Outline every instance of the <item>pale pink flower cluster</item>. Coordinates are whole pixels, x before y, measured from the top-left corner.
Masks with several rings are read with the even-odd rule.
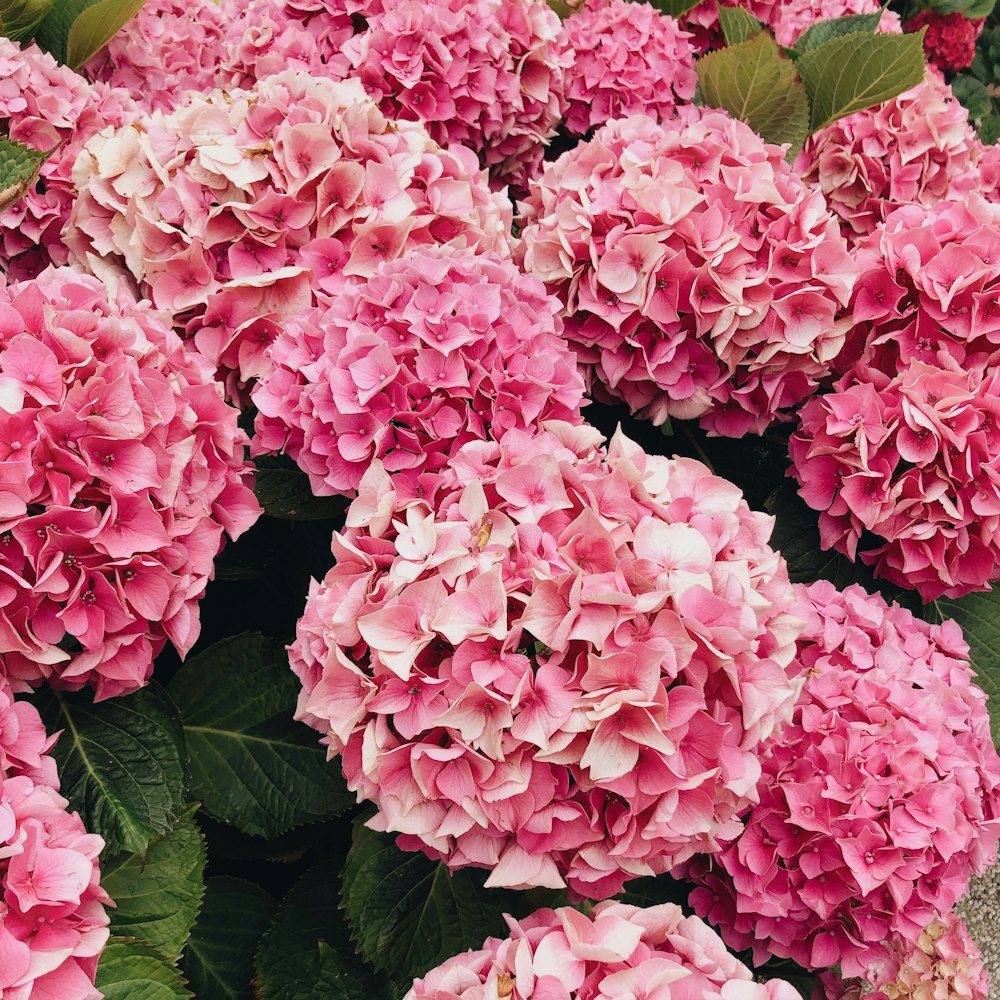
[[[879,0],[724,0],[724,6],[747,8],[759,21],[771,30],[781,45],[792,46],[801,34],[817,21],[857,14],[877,13],[881,6]],[[725,44],[718,18],[716,0],[704,0],[681,18],[682,27],[691,32],[697,55],[721,47]],[[899,16],[888,10],[882,13],[881,30],[900,31]]]
[[[148,0],[142,7],[83,68],[88,78],[125,89],[145,111],[170,110],[182,102],[189,91],[209,91],[215,86],[221,49],[227,28],[232,22],[231,5],[210,0]]]
[[[154,657],[169,639],[183,655],[198,635],[198,605],[226,533],[233,539],[255,522],[260,508],[246,484],[245,436],[237,426],[238,411],[224,403],[210,367],[190,353],[158,318],[126,297],[111,304],[101,282],[66,268],[49,270],[34,280],[0,289],[0,668],[19,688],[48,679],[64,689],[93,685],[99,699],[133,691],[148,680]]]
[[[7,1000],[99,1000],[102,994],[93,987],[99,957],[108,938],[108,919],[103,905],[111,902],[100,886],[99,855],[105,844],[99,836],[88,834],[78,814],[67,812],[69,803],[59,795],[55,762],[48,752],[55,740],[47,737],[37,710],[27,703],[14,701],[6,681],[0,682],[0,882],[3,904],[0,908],[0,994]]]
[[[316,76],[338,80],[346,75],[347,61],[341,52],[342,46],[355,34],[356,26],[353,18],[382,9],[380,0],[250,0],[235,11],[235,0],[225,0],[230,17],[220,56],[219,84],[224,87],[253,89],[258,81],[288,69],[302,70]]]
[[[827,581],[798,589],[802,600],[793,610],[807,619],[796,659],[805,680],[792,723],[779,731],[765,748],[759,803],[750,810],[742,836],[714,859],[695,859],[693,875],[703,886],[690,896],[695,911],[717,923],[730,946],[786,957],[812,969],[840,965],[844,976],[867,976],[869,965],[882,957],[881,943],[896,934],[905,943],[918,944],[926,927],[951,908],[966,890],[971,875],[982,871],[994,860],[1000,828],[1000,758],[993,746],[985,694],[974,682],[961,629],[952,621],[933,626],[855,585],[840,593]]]
[[[794,166],[809,184],[820,187],[851,240],[871,233],[895,207],[908,204],[931,206],[944,199],[957,198],[982,189],[979,164],[984,152],[966,111],[947,84],[929,75],[925,82],[876,107],[847,116],[811,135]]]
[[[819,512],[822,544],[872,565],[880,576],[901,586],[918,590],[925,601],[985,589],[1000,576],[1000,360],[1000,207],[972,196],[967,203],[943,202],[931,209],[914,206],[900,208],[857,251],[861,274],[852,305],[857,326],[849,338],[848,362],[860,356],[828,394],[811,399],[802,409],[800,426],[789,442],[792,471],[808,504]]]
[[[39,180],[12,206],[0,212],[0,267],[9,278],[18,280],[33,277],[50,264],[66,264],[67,251],[60,237],[69,218],[75,192],[71,176],[73,164],[84,143],[105,128],[116,128],[134,121],[141,113],[125,91],[91,83],[32,44],[23,49],[15,43],[0,37],[0,134],[39,151],[55,150],[41,166]]]
[[[843,345],[847,321],[841,318],[856,277],[856,266],[821,193],[804,186],[785,161],[782,147],[765,143],[750,127],[720,111],[684,106],[675,120],[661,124],[641,115],[611,123],[546,168],[525,203],[521,253],[525,270],[543,280],[566,303],[566,329],[598,399],[621,398],[636,412],[658,424],[670,417],[697,418],[713,433],[735,436],[761,432],[812,393]]]
[[[345,44],[343,50],[352,69],[389,119],[423,122],[432,137],[443,146],[459,143],[476,151],[496,182],[525,185],[540,165],[546,143],[554,135],[565,108],[563,75],[570,57],[556,45],[561,30],[559,18],[545,0],[395,0],[380,11],[367,13],[367,28]]]
[[[268,348],[284,321],[337,294],[349,280],[372,274],[379,263],[396,258],[408,247],[431,243],[452,243],[505,249],[511,210],[502,195],[491,193],[473,153],[461,147],[441,150],[418,123],[390,123],[355,81],[337,83],[291,70],[262,80],[255,91],[216,92],[195,98],[169,115],[155,113],[140,125],[91,142],[73,174],[80,190],[66,238],[77,258],[96,270],[115,266],[133,276],[143,296],[173,315],[173,322],[213,364],[240,384],[265,372]]]
[[[621,0],[593,0],[564,23],[561,44],[572,60],[567,72],[565,91],[568,104],[564,125],[572,134],[583,135],[612,120],[643,112],[659,120],[672,119],[676,105],[693,101],[697,83],[694,67],[694,54],[686,32],[681,31],[675,18],[659,13],[652,5]]]
[[[404,1000],[485,1000],[489,998],[551,1000],[800,1000],[800,994],[784,980],[755,983],[750,969],[728,952],[717,934],[697,917],[686,917],[674,903],[641,908],[621,903],[605,902],[586,915],[572,908],[544,909],[519,922],[508,916],[509,938],[489,938],[481,948],[455,956],[414,982]]]
[[[790,716],[797,690],[785,673],[802,622],[786,613],[792,594],[783,560],[767,546],[773,519],[750,511],[738,489],[693,460],[649,456],[619,433],[604,450],[598,431],[553,421],[540,436],[511,429],[498,442],[469,442],[439,474],[388,474],[377,460],[365,475],[344,532],[333,537],[335,564],[321,585],[314,583],[289,658],[303,685],[296,716],[323,732],[331,753],[340,755],[349,787],[380,808],[370,825],[399,834],[403,849],[419,849],[453,867],[491,868],[487,886],[567,886],[582,897],[610,897],[630,878],[660,873],[698,852],[717,850],[742,830],[739,815],[756,797],[759,743]]]
[[[258,411],[253,444],[255,454],[285,451],[308,473],[315,495],[354,494],[371,461],[379,457],[388,471],[434,472],[469,441],[495,439],[512,427],[529,430],[552,418],[579,423],[585,389],[572,352],[562,336],[561,305],[536,279],[521,274],[511,261],[461,248],[420,248],[379,267],[371,278],[336,297],[331,307],[291,322],[271,348],[271,367],[256,384],[251,397]]]

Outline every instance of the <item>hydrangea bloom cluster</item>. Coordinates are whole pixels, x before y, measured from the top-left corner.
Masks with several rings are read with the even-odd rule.
[[[894,208],[908,204],[931,206],[944,199],[958,198],[983,188],[979,165],[984,152],[964,108],[946,84],[929,75],[927,81],[878,106],[840,119],[809,138],[794,166],[807,182],[822,189],[832,210],[839,216],[849,237],[856,238],[872,232]]]
[[[822,194],[803,185],[785,161],[783,147],[767,144],[746,125],[723,112],[685,106],[675,120],[660,125],[642,114],[606,125],[592,139],[557,159],[533,185],[525,203],[522,253],[525,269],[543,280],[565,302],[567,335],[577,350],[597,398],[618,397],[651,421],[698,418],[713,433],[735,436],[763,430],[811,393],[843,345],[846,320],[839,317],[849,300],[857,270]]]
[[[881,5],[879,0],[725,0],[725,5],[747,8],[762,24],[771,29],[780,45],[792,46],[797,38],[815,22],[849,15],[879,12]],[[715,0],[703,0],[681,19],[682,26],[691,32],[693,44],[698,55],[723,45],[724,40],[719,22]],[[882,29],[898,30],[898,17],[890,11],[884,11],[882,19]]]
[[[989,1000],[989,982],[979,949],[971,937],[964,922],[953,914],[945,914],[926,927],[915,944],[895,938],[883,948],[881,956],[869,965],[866,979],[845,981],[833,976],[827,985],[826,994],[829,1000],[898,1000],[909,998],[947,998],[951,1000]]]
[[[216,92],[195,98],[169,115],[155,114],[137,127],[92,142],[73,175],[81,191],[66,238],[79,258],[95,268],[111,265],[127,270],[157,307],[165,310],[211,362],[244,382],[266,370],[266,351],[284,319],[302,313],[318,298],[335,296],[349,280],[371,274],[378,264],[415,245],[453,242],[499,250],[506,247],[510,210],[501,195],[492,195],[472,153],[462,147],[440,150],[418,123],[391,124],[354,81],[336,83],[291,70],[263,80],[255,91]]]
[[[219,68],[219,55],[232,13],[225,5],[212,0],[149,0],[83,69],[88,77],[126,90],[144,110],[171,110],[181,102],[189,91],[209,91],[214,87]]]
[[[511,932],[507,939],[488,938],[481,949],[455,956],[416,981],[404,1000],[483,1000],[487,997],[542,1000],[608,1000],[644,997],[657,1000],[800,1000],[800,994],[789,984],[780,980],[756,983],[750,970],[730,953],[713,930],[696,917],[685,917],[678,905],[666,904],[645,908],[611,902],[599,904],[588,916],[570,908],[541,910],[521,922],[506,918]]]
[[[104,844],[99,836],[88,834],[78,814],[67,812],[68,802],[59,795],[55,762],[48,752],[55,740],[48,738],[35,707],[13,699],[5,680],[0,685],[0,882],[4,904],[0,910],[0,993],[11,1000],[33,1000],[50,997],[62,1000],[99,1000],[101,994],[93,987],[98,960],[109,935],[104,905],[110,901],[100,886],[98,859]]]
[[[694,68],[694,53],[687,36],[673,17],[662,14],[651,5],[620,0],[604,0],[588,4],[564,23],[561,44],[568,52],[572,61],[566,76],[567,109],[564,124],[569,132],[580,136],[612,120],[643,112],[659,120],[672,119],[676,105],[692,102],[697,84]]]
[[[75,192],[71,178],[73,164],[85,142],[105,128],[114,128],[133,122],[141,113],[125,91],[102,84],[92,85],[33,44],[23,49],[10,40],[0,37],[0,133],[39,151],[55,150],[40,167],[40,181],[12,206],[0,211],[0,266],[10,279],[31,278],[51,263],[66,264],[67,252],[60,235],[69,217]]]
[[[255,453],[286,451],[308,473],[315,495],[354,494],[372,459],[380,458],[388,471],[436,471],[469,440],[494,439],[511,427],[530,428],[552,419],[579,422],[585,389],[572,352],[563,338],[559,304],[536,279],[520,274],[510,260],[459,248],[420,248],[378,268],[373,277],[337,297],[331,308],[291,322],[272,347],[271,366],[251,393],[258,412],[254,442]]]
[[[756,748],[790,713],[797,689],[785,673],[801,623],[786,612],[792,593],[782,559],[766,545],[773,519],[750,511],[738,490],[696,461],[648,456],[619,433],[604,451],[598,431],[554,421],[537,437],[512,429],[498,443],[470,442],[439,475],[390,475],[375,461],[349,511],[345,534],[334,535],[335,564],[321,585],[313,584],[290,660],[303,685],[297,716],[322,732],[332,754],[340,754],[349,787],[380,808],[371,825],[398,833],[403,849],[419,849],[453,867],[492,868],[487,886],[563,886],[589,899],[611,896],[630,878],[662,872],[697,852],[715,850],[740,832],[739,814],[754,798],[760,770]]]
[[[36,280],[0,289],[0,667],[19,687],[49,679],[65,689],[93,685],[99,698],[130,692],[147,681],[154,657],[169,638],[183,655],[198,634],[198,606],[226,531],[233,539],[255,522],[260,509],[245,482],[245,436],[237,427],[237,411],[224,403],[211,370],[151,313],[127,301],[112,305],[101,282],[66,268],[47,271]]]
[[[985,18],[971,19],[957,11],[947,13],[929,8],[919,12],[904,24],[904,31],[915,32],[927,27],[923,42],[924,52],[929,63],[943,72],[956,72],[968,68],[975,58],[976,42],[984,27]]]
[[[819,512],[822,544],[856,558],[857,554],[887,580],[919,591],[925,601],[984,589],[1000,575],[1000,448],[997,393],[1000,387],[1000,207],[972,197],[967,204],[944,202],[929,210],[915,205],[899,209],[859,249],[860,278],[853,303],[856,324],[846,359],[860,358],[826,394],[810,400],[802,409],[800,427],[790,441],[790,456],[802,497]]]
[[[805,680],[792,723],[779,731],[764,750],[760,801],[749,813],[743,835],[715,859],[696,859],[694,875],[704,885],[690,897],[696,912],[718,924],[730,946],[786,957],[813,969],[840,964],[844,976],[867,976],[870,963],[882,960],[881,943],[893,936],[917,945],[926,927],[949,910],[967,889],[970,876],[992,863],[1000,830],[1000,758],[993,746],[984,693],[973,682],[967,646],[956,622],[933,626],[855,585],[840,593],[829,583],[821,582],[800,590],[802,600],[795,610],[807,619],[797,655]]]
[[[443,146],[459,143],[475,150],[497,181],[524,184],[541,162],[545,144],[554,134],[564,111],[563,76],[569,57],[556,43],[560,35],[560,19],[544,0],[395,0],[377,12],[367,12],[367,28],[344,45],[344,52],[354,73],[390,119],[423,122],[432,137]]]

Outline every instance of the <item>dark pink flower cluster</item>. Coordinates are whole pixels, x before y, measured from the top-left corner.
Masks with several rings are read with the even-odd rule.
[[[817,21],[837,18],[848,15],[878,12],[881,6],[879,0],[724,0],[724,6],[745,7],[763,24],[771,30],[780,44],[791,47],[801,34]],[[681,26],[692,33],[693,44],[698,55],[725,44],[718,18],[716,0],[704,0],[681,18]],[[882,17],[882,30],[898,30],[899,19],[893,12],[885,11]]]
[[[559,302],[535,279],[521,274],[509,260],[448,247],[418,249],[378,268],[374,276],[337,296],[332,307],[291,322],[271,348],[271,366],[251,393],[258,412],[253,445],[255,454],[285,451],[309,474],[314,494],[354,494],[372,459],[380,458],[388,471],[434,472],[470,440],[495,439],[511,428],[528,429],[554,419],[579,423],[585,390],[572,352],[563,338]]]
[[[703,886],[690,897],[697,912],[716,923],[731,946],[786,957],[812,969],[840,964],[844,976],[867,976],[870,963],[884,960],[882,943],[896,934],[903,943],[918,944],[926,926],[950,910],[967,889],[970,877],[992,863],[1000,830],[1000,758],[993,746],[984,692],[974,684],[962,631],[952,620],[934,627],[854,585],[841,593],[825,581],[800,590],[801,601],[794,610],[807,619],[797,658],[805,682],[792,721],[765,746],[759,803],[750,810],[742,836],[714,859],[695,859],[692,873]]]
[[[487,886],[563,886],[590,899],[611,896],[630,878],[659,873],[698,852],[717,850],[742,829],[738,816],[756,796],[759,744],[790,715],[796,689],[785,673],[801,623],[786,612],[792,595],[783,561],[767,544],[773,519],[749,510],[739,490],[696,461],[648,456],[619,433],[604,451],[600,434],[589,427],[553,422],[537,437],[511,429],[498,442],[469,442],[440,474],[388,474],[380,462],[373,463],[348,514],[346,532],[334,536],[335,566],[312,590],[289,658],[303,685],[297,716],[322,732],[332,754],[340,754],[349,787],[380,808],[370,825],[399,834],[403,849],[419,849],[453,867],[492,868]]]
[[[856,327],[849,339],[848,362],[860,356],[828,394],[811,399],[802,410],[800,427],[790,441],[792,472],[800,484],[800,495],[819,513],[822,544],[855,558],[858,554],[885,579],[918,591],[925,601],[985,589],[1000,576],[1000,246],[1000,208],[972,196],[967,204],[944,202],[929,210],[915,205],[899,209],[857,251],[861,274],[852,303]]]
[[[970,19],[958,11],[946,13],[932,9],[924,9],[904,24],[904,31],[915,32],[927,27],[923,42],[924,52],[929,63],[943,72],[956,72],[970,67],[975,56],[976,42],[984,27],[985,18]]]
[[[908,204],[931,206],[944,199],[959,198],[984,187],[979,168],[984,152],[964,106],[956,99],[948,85],[929,75],[927,81],[878,106],[843,118],[809,137],[794,166],[808,184],[819,187],[844,225],[845,234],[852,240],[872,232],[894,208]]]
[[[151,313],[125,298],[116,305],[98,280],[67,269],[52,269],[32,281],[0,289],[0,669],[20,687],[48,679],[64,689],[93,685],[99,699],[129,692],[147,682],[154,657],[169,638],[183,655],[198,635],[198,605],[226,533],[233,539],[255,522],[260,510],[246,480],[245,436],[237,426],[238,412],[224,402],[211,370]]]
[[[102,994],[93,987],[98,960],[108,938],[108,919],[103,905],[111,902],[100,886],[99,855],[105,844],[99,836],[88,834],[78,814],[67,812],[69,803],[59,795],[55,762],[48,752],[55,740],[47,736],[36,708],[26,703],[14,701],[6,681],[0,681],[0,882],[3,904],[0,908],[0,995],[11,1000],[99,1000]]]
[[[756,984],[750,969],[728,952],[718,935],[697,917],[685,917],[679,907],[671,903],[645,908],[607,901],[586,915],[572,908],[539,911],[522,921],[506,918],[511,932],[507,939],[489,938],[480,949],[455,956],[416,981],[404,1000],[484,1000],[488,998],[550,1000],[800,1000],[799,992],[781,979]]]
[[[0,212],[0,267],[9,278],[18,280],[33,277],[50,264],[66,264],[67,251],[60,237],[69,217],[75,192],[71,176],[73,165],[85,142],[105,128],[121,127],[139,118],[140,111],[125,91],[91,83],[32,44],[23,49],[15,43],[0,37],[0,134],[39,151],[55,150],[42,164],[38,181],[16,204]]]
[[[721,111],[684,106],[675,120],[660,125],[645,115],[607,124],[596,135],[547,167],[525,201],[521,253],[526,271],[542,279],[565,302],[567,331],[598,399],[619,398],[652,422],[700,417],[710,432],[732,436],[759,433],[812,393],[842,347],[847,320],[839,318],[850,297],[857,269],[821,193],[804,186],[784,160],[784,148],[766,143],[748,127]]]
[[[659,13],[652,5],[621,0],[595,0],[564,22],[561,45],[569,54],[571,63],[566,74],[567,109],[564,124],[571,133],[582,136],[612,120],[643,112],[659,120],[672,119],[676,105],[693,101],[697,83],[694,67],[694,54],[686,32],[681,31],[675,18]]]
[[[182,102],[189,91],[209,91],[215,86],[223,38],[232,19],[232,11],[215,0],[149,0],[108,43],[101,51],[85,64],[84,71],[90,79],[125,89],[145,111],[160,110],[169,111]]]
[[[157,113],[137,126],[91,142],[74,175],[80,191],[66,239],[79,259],[95,269],[113,267],[132,276],[143,295],[173,315],[173,322],[221,372],[243,383],[267,370],[267,350],[282,322],[337,294],[350,279],[371,275],[379,263],[396,258],[408,247],[436,242],[506,249],[511,207],[500,194],[492,194],[473,154],[462,147],[441,150],[418,123],[389,123],[356,81],[337,83],[290,71],[263,80],[255,91],[216,92],[195,98],[169,115]]]
[[[366,29],[344,45],[352,74],[356,74],[389,119],[424,122],[432,138],[443,146],[458,143],[475,150],[496,181],[524,185],[540,164],[546,143],[554,134],[565,109],[563,75],[570,58],[556,43],[560,35],[560,19],[544,0],[394,0],[378,12],[368,12]]]

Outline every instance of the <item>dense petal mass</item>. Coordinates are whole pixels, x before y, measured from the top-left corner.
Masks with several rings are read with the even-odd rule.
[[[658,424],[670,417],[699,418],[712,433],[733,436],[761,432],[812,393],[842,346],[847,321],[842,317],[856,277],[856,266],[821,193],[804,186],[785,161],[783,148],[768,143],[724,112],[684,106],[673,120],[660,124],[644,114],[614,122],[546,168],[524,203],[521,254],[526,271],[542,279],[565,302],[567,335],[577,351],[597,399],[622,398],[634,411]]]
[[[98,280],[63,267],[0,291],[0,670],[21,687],[48,679],[64,689],[93,685],[99,698],[131,692],[148,680],[154,657],[169,639],[183,655],[198,635],[198,606],[226,533],[234,539],[256,521],[260,508],[247,484],[246,437],[237,425],[238,411],[225,403],[210,367],[189,352],[155,313],[124,295],[114,302]]]
[[[355,494],[370,461],[379,457],[390,471],[434,472],[468,441],[495,438],[511,428],[529,429],[552,419],[578,422],[585,391],[573,354],[563,338],[559,303],[538,280],[521,274],[509,260],[455,248],[425,248],[379,266],[372,278],[341,293],[330,307],[289,323],[271,350],[272,365],[251,393],[257,412],[254,453],[287,451],[308,474],[315,494]]]
[[[772,520],[750,511],[737,489],[694,460],[652,457],[619,434],[606,447],[591,428],[550,421],[540,436],[512,428],[497,443],[470,441],[440,473],[387,473],[381,462],[373,463],[348,514],[348,530],[334,536],[335,567],[311,591],[290,660],[303,685],[298,716],[321,731],[332,753],[340,754],[350,789],[378,805],[377,828],[398,833],[401,846],[444,859],[452,867],[491,867],[490,886],[563,886],[592,899],[613,895],[629,878],[659,873],[695,853],[717,850],[740,830],[739,813],[753,800],[759,771],[756,748],[789,714],[796,688],[785,674],[800,622],[786,612],[791,592],[783,562],[767,545]]]
[[[896,950],[903,968],[917,969],[920,949],[932,956],[927,939],[967,889],[970,877],[994,862],[1000,827],[1000,759],[991,741],[985,694],[974,682],[961,629],[952,621],[932,626],[854,585],[841,593],[823,581],[801,589],[796,611],[807,619],[796,659],[805,680],[792,723],[777,733],[764,750],[760,801],[747,814],[745,832],[716,858],[694,860],[687,871],[705,886],[691,894],[696,912],[714,921],[732,948],[753,948],[759,960],[773,953],[814,969],[839,965],[844,975],[866,977],[876,986],[912,975],[893,968],[888,952]],[[961,996],[966,994],[903,992],[889,996]],[[941,962],[959,955],[942,941]]]

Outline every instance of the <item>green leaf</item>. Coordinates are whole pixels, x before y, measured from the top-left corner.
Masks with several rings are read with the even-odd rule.
[[[145,0],[97,0],[79,14],[70,27],[66,43],[66,61],[69,66],[77,69],[105,46],[111,39],[144,5]]]
[[[960,12],[967,18],[972,19],[985,18],[993,12],[997,0],[928,0],[927,6],[942,13]]]
[[[0,34],[14,41],[20,41],[28,38],[32,32],[45,17],[53,4],[54,0],[0,0]]]
[[[853,34],[835,38],[803,54],[797,63],[799,75],[808,92],[812,109],[811,130],[815,131],[847,115],[880,104],[917,85],[924,79],[925,67],[921,33],[890,35],[885,34],[863,37]]]
[[[353,843],[344,870],[342,904],[361,954],[379,971],[387,974],[398,994],[406,991],[414,977],[420,976],[450,956],[468,948],[479,947],[490,935],[507,936],[503,914],[517,907],[512,892],[483,888],[481,873],[466,869],[452,873],[442,864],[433,862],[420,853],[404,853],[395,846],[392,837],[369,830],[360,820],[355,823]]]
[[[986,85],[975,77],[969,74],[959,74],[952,80],[951,87],[954,95],[968,111],[970,120],[974,122],[981,121],[992,114],[993,104],[991,97]]]
[[[46,15],[38,25],[34,34],[34,40],[39,46],[47,51],[59,62],[66,63],[67,42],[73,22],[89,5],[92,0],[54,0]]]
[[[6,210],[18,201],[33,185],[40,169],[49,154],[0,136],[0,211]]]
[[[130,940],[112,938],[102,954],[96,975],[96,987],[103,991],[105,1000],[186,1000],[191,997],[179,972],[169,961],[148,945]]]
[[[773,37],[763,32],[751,39],[708,54],[697,61],[696,66],[703,103],[708,106],[723,108],[747,123],[768,141],[781,144],[788,143],[796,150],[803,143],[808,133],[809,110],[806,92],[796,78],[795,65],[781,55]]]
[[[254,976],[253,956],[261,937],[271,922],[277,903],[265,890],[249,882],[229,877],[216,877],[208,879],[202,911],[187,943],[181,966],[198,1000],[253,1000],[252,983]]]
[[[1000,115],[995,114],[991,114],[983,118],[978,129],[978,134],[981,141],[986,145],[993,145],[1000,141]]]
[[[749,40],[758,35],[764,30],[763,25],[744,8],[723,6],[716,3],[721,28],[727,45],[732,45]]]
[[[90,693],[38,692],[36,703],[49,731],[64,730],[53,752],[59,767],[62,793],[81,814],[88,829],[104,837],[109,853],[142,853],[151,839],[167,832],[184,803],[184,738],[176,708],[166,693],[156,682],[130,696],[93,703]]]
[[[875,35],[883,13],[880,11],[875,13],[848,15],[832,19],[817,21],[801,34],[793,45],[799,54],[815,49],[835,38],[860,33],[867,35]]]
[[[180,956],[199,911],[204,890],[205,844],[194,818],[195,807],[190,807],[175,823],[171,831],[148,846],[145,859],[137,854],[122,855],[105,860],[102,865],[102,885],[116,903],[116,908],[110,911],[112,935],[139,939],[154,947],[169,959],[175,960]]]
[[[942,620],[954,618],[962,628],[970,647],[971,663],[978,676],[977,681],[989,697],[988,703],[994,742],[1000,747],[1000,590],[995,589],[991,592],[973,593],[958,599],[940,598],[932,604]]]
[[[354,951],[348,930],[338,906],[340,867],[339,862],[327,861],[315,867],[302,876],[284,899],[270,927],[262,939],[256,957],[257,991],[261,1000],[327,1000],[332,997],[342,1000],[389,1000],[384,980],[375,974]]]
[[[256,459],[255,493],[266,515],[275,518],[286,520],[321,520],[342,517],[349,501],[342,497],[317,497],[313,495],[308,477],[288,456],[266,457]]]
[[[694,8],[702,0],[649,0],[650,4],[662,13],[678,18],[685,14]],[[645,2],[645,0],[634,0],[634,2]]]
[[[258,634],[245,634],[220,641],[186,663],[169,683],[182,717],[187,741],[191,797],[202,801],[205,814],[253,835],[275,837],[294,827],[336,815],[353,804],[336,764],[328,764],[315,732],[293,719],[300,686],[290,669],[283,645]]]

